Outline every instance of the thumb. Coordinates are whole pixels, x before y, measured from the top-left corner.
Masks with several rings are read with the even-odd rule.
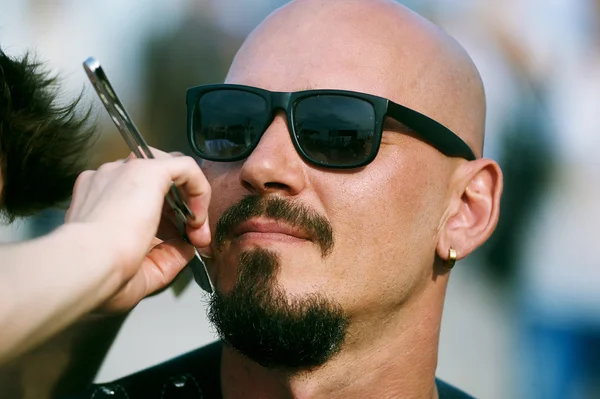
[[[142,271],[146,278],[146,295],[149,295],[168,286],[195,255],[195,248],[180,238],[173,238],[156,245],[147,255],[142,268],[147,269]]]
[[[175,278],[178,274],[189,262],[195,254],[195,249],[180,238],[162,242],[150,250],[143,261],[141,266],[130,280],[129,280],[116,292],[101,305],[98,310],[107,313],[119,313],[131,310],[144,298],[168,286]]]

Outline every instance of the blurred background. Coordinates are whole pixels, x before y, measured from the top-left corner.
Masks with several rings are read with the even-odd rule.
[[[459,263],[452,273],[442,326],[438,376],[480,398],[600,398],[600,250],[598,246],[600,217],[600,0],[407,0],[402,2],[445,28],[464,45],[481,71],[489,98],[485,155],[499,161],[506,176],[499,227],[491,240],[467,260]],[[89,86],[81,65],[89,55],[98,58],[128,110],[151,146],[185,152],[185,89],[190,86],[223,81],[230,62],[247,33],[285,0],[114,0],[92,1],[60,0],[0,0],[0,45],[8,55],[17,56],[29,50],[61,76],[65,97],[72,98],[85,88],[86,103],[93,104],[102,135],[93,160],[94,165],[126,156],[127,148]],[[206,299],[198,286],[181,282],[176,288],[143,301],[127,318],[95,381],[108,381],[152,365],[211,341],[216,337],[205,317]],[[51,211],[0,229],[0,242],[15,241],[41,235],[57,227],[65,217],[61,211]]]

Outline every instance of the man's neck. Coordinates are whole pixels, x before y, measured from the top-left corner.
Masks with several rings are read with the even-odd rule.
[[[437,398],[435,375],[442,306],[442,302],[436,299],[437,295],[430,292],[431,298],[426,294],[391,317],[377,324],[368,323],[369,327],[354,324],[347,334],[349,338],[340,352],[317,370],[292,374],[266,369],[229,347],[224,346],[221,367],[222,392],[225,399],[251,398],[277,399],[286,398],[310,399],[325,398],[363,398],[367,397],[416,399]]]

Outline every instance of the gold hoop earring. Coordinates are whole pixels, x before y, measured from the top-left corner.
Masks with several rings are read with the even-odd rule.
[[[450,247],[449,252],[448,259],[444,262],[444,266],[448,269],[452,269],[453,268],[455,264],[457,259],[457,254],[455,249],[451,248]]]

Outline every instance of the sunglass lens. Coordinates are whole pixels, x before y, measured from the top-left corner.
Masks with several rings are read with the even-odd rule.
[[[264,98],[254,93],[238,90],[225,89],[211,91],[203,94],[197,99],[193,114],[192,127],[194,143],[201,156],[214,160],[221,160],[226,161],[238,157],[246,155],[248,151],[258,141],[268,122],[269,115],[266,102]]]
[[[373,146],[375,125],[375,112],[371,103],[358,98],[339,95],[319,95],[304,98],[299,101],[294,108],[294,122],[295,132],[299,145],[304,153],[310,158],[323,165],[347,167],[362,164],[371,154]]]

